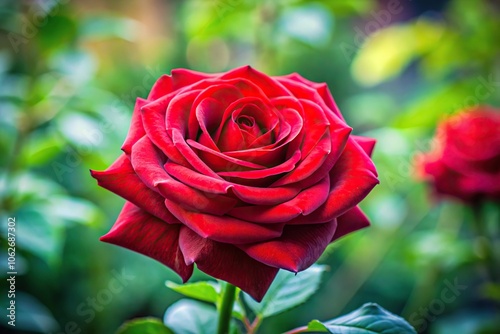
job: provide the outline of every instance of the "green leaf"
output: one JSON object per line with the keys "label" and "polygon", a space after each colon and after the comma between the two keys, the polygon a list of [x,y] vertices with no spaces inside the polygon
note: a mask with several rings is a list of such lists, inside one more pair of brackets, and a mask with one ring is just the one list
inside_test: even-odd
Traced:
{"label": "green leaf", "polygon": [[[180,285],[170,281],[166,281],[166,286],[171,289],[185,296],[199,300],[207,302],[212,303],[218,308],[220,307],[221,299],[221,285],[226,283],[222,281],[220,282],[208,281],[202,281],[193,283],[185,284]],[[243,321],[245,317],[243,308],[241,306],[238,302],[239,294],[237,294],[236,301],[233,308],[232,315],[235,318]]]}
{"label": "green leaf", "polygon": [[[354,77],[358,82],[367,86],[376,85],[389,79],[393,78],[402,72],[412,61],[433,49],[439,42],[444,32],[444,26],[434,21],[424,19],[420,19],[407,24],[390,25],[386,28],[381,29],[375,34],[367,36],[367,32],[361,32],[366,40],[355,58],[352,65],[352,73]],[[399,46],[405,45],[404,49]]]}
{"label": "green leaf", "polygon": [[303,303],[318,289],[322,273],[327,270],[327,266],[321,265],[314,265],[306,270],[297,274],[283,270],[279,272],[261,303],[257,302],[245,294],[245,301],[252,311],[259,317],[263,318],[278,314],[284,311]]}
{"label": "green leaf", "polygon": [[139,318],[141,319],[136,319],[126,322],[117,330],[116,334],[174,334],[174,332],[163,324],[160,319],[152,318]]}
{"label": "green leaf", "polygon": [[[431,128],[443,117],[457,112],[466,107],[469,98],[476,98],[469,92],[473,92],[476,86],[482,82],[476,78],[474,81],[461,81],[446,83],[438,85],[431,85],[424,91],[419,94],[414,101],[409,102],[408,108],[394,118],[393,122],[394,126],[399,128],[422,127],[426,127]],[[478,98],[474,101],[480,102]],[[488,79],[480,77],[479,79]]]}
{"label": "green leaf", "polygon": [[164,323],[175,331],[176,334],[212,334],[216,332],[217,324],[217,319],[218,315],[214,307],[192,300],[182,299],[171,306],[167,310],[164,317]]}
{"label": "green leaf", "polygon": [[166,284],[167,287],[185,296],[196,299],[216,304],[218,300],[219,296],[220,288],[217,283],[214,282],[204,281],[192,283],[180,285],[170,281],[167,281]]}
{"label": "green leaf", "polygon": [[374,303],[367,303],[360,308],[346,315],[329,321],[323,322],[316,320],[311,321],[308,325],[308,330],[313,331],[327,331],[328,333],[343,334],[416,334],[416,330],[402,318],[391,313]]}
{"label": "green leaf", "polygon": [[53,196],[47,200],[42,207],[46,215],[56,217],[64,221],[66,227],[67,226],[72,223],[78,223],[93,226],[97,226],[99,222],[106,220],[102,212],[94,203],[77,197],[61,196]]}
{"label": "green leaf", "polygon": [[38,166],[46,164],[55,158],[60,153],[64,143],[63,139],[54,132],[52,131],[46,131],[45,129],[32,133],[23,148],[20,154],[21,159],[30,166]]}

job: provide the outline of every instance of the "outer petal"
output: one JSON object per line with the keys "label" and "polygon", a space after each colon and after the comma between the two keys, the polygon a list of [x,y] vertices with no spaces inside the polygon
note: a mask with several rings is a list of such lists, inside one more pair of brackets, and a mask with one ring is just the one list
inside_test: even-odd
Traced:
{"label": "outer petal", "polygon": [[212,78],[216,75],[197,72],[185,69],[175,69],[171,71],[171,76],[167,75],[163,75],[156,81],[151,90],[148,96],[148,101],[153,101],[158,99],[173,92],[181,89],[185,87],[206,79]]}
{"label": "outer petal", "polygon": [[126,202],[115,224],[110,231],[99,240],[114,244],[132,250],[150,257],[164,264],[173,270],[186,282],[193,273],[193,264],[185,264],[183,255],[179,246],[179,232],[182,225],[170,225],[128,202]]}
{"label": "outer petal", "polygon": [[162,75],[154,84],[148,96],[148,100],[151,101],[155,100],[170,93],[174,90],[172,77],[167,75]]}
{"label": "outer petal", "polygon": [[166,109],[171,100],[174,96],[174,94],[166,95],[160,99],[146,105],[141,109],[144,128],[147,134],[147,136],[155,145],[157,147],[162,150],[168,158],[176,163],[186,166],[190,166],[190,165],[185,158],[174,145],[171,137],[167,133],[166,129],[165,114]]}
{"label": "outer petal", "polygon": [[292,73],[292,74],[276,78],[289,89],[287,83],[290,81],[298,82],[315,91],[311,96],[311,100],[318,102],[321,101],[321,104],[325,105],[332,111],[341,119],[343,120],[342,114],[340,112],[332,96],[326,83],[318,83],[310,81],[307,79],[296,73]]}
{"label": "outer petal", "polygon": [[145,210],[151,214],[169,223],[179,223],[177,219],[167,210],[164,204],[164,198],[159,194],[147,187],[136,174],[128,158],[123,153],[106,171],[91,171],[91,175],[98,180],[99,185],[115,193]]}
{"label": "outer petal", "polygon": [[129,155],[131,151],[132,146],[141,138],[146,134],[142,121],[142,116],[141,109],[144,105],[148,103],[148,101],[140,98],[137,98],[136,102],[132,116],[130,128],[124,143],[122,146],[122,150]]}
{"label": "outer petal", "polygon": [[212,241],[201,237],[186,227],[182,227],[180,233],[179,242],[186,264],[196,263],[200,270],[214,277],[228,282],[240,288],[251,296],[257,301],[261,301],[275,277],[279,269],[268,266],[253,259],[237,248],[232,245]]}
{"label": "outer petal", "polygon": [[353,136],[351,136],[364,151],[367,155],[371,157],[374,147],[376,143],[376,140],[368,137],[366,137],[351,135]]}
{"label": "outer petal", "polygon": [[216,241],[234,244],[251,243],[270,239],[278,237],[282,234],[283,224],[268,224],[264,225],[256,224],[227,216],[218,216],[188,211],[170,200],[166,199],[165,204],[171,213],[179,219],[184,224],[203,238],[207,238]]}
{"label": "outer petal", "polygon": [[248,245],[239,245],[240,248],[253,258],[267,265],[284,269],[294,272],[297,272],[305,269],[312,265],[321,255],[333,237],[337,226],[336,220],[321,224],[309,225],[287,226],[284,231],[282,237],[265,242]]}
{"label": "outer petal", "polygon": [[357,206],[342,215],[337,218],[338,225],[335,234],[332,239],[332,241],[337,239],[347,234],[355,231],[369,226],[370,224],[368,219],[358,206]]}
{"label": "outer petal", "polygon": [[243,66],[232,70],[222,75],[220,78],[223,79],[244,78],[259,86],[263,91],[269,98],[291,95],[289,91],[282,84],[276,80],[254,69],[250,66]]}
{"label": "outer petal", "polygon": [[370,191],[379,183],[374,165],[370,159],[353,139],[349,139],[343,154],[330,172],[330,193],[328,198],[322,206],[308,216],[304,217],[300,216],[291,221],[292,224],[305,224],[325,222],[329,221],[343,214],[356,205],[367,196]]}

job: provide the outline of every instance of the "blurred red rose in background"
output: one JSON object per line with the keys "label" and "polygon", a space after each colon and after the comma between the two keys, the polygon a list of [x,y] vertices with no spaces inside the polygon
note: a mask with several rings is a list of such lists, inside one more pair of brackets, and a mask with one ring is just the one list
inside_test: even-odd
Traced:
{"label": "blurred red rose in background", "polygon": [[471,203],[486,199],[500,201],[500,110],[487,106],[480,106],[473,109],[457,114],[443,121],[438,127],[433,148],[430,152],[417,156],[418,169],[421,176],[429,180],[437,194],[448,195]]}
{"label": "blurred red rose in background", "polygon": [[129,133],[122,148],[124,152],[105,172],[91,171],[101,186],[123,197],[127,201],[114,226],[101,240],[128,248],[156,259],[177,272],[185,282],[191,277],[194,263],[203,272],[238,286],[257,300],[262,300],[279,269],[296,272],[306,269],[316,261],[330,242],[348,233],[367,226],[369,222],[357,205],[378,182],[376,170],[370,158],[375,140],[351,135],[351,129],[345,122],[326,85],[311,82],[296,74],[280,77],[270,77],[247,66],[219,74],[204,74],[183,69],[173,70],[171,76],[162,76],[153,87],[147,99],[137,99]]}

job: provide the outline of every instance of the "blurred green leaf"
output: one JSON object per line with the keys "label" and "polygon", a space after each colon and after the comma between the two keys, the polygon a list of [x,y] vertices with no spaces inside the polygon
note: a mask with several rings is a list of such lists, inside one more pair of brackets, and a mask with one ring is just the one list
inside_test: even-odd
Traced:
{"label": "blurred green leaf", "polygon": [[28,94],[28,89],[31,79],[28,75],[20,74],[5,74],[0,76],[0,98],[4,101],[8,99],[14,102],[20,102],[25,100]]}
{"label": "blurred green leaf", "polygon": [[308,330],[315,331],[325,331],[336,334],[372,334],[376,333],[383,334],[416,334],[415,329],[408,324],[404,319],[391,313],[374,303],[367,303],[360,308],[346,315],[329,321],[323,322],[316,320],[311,321],[308,326]]}
{"label": "blurred green leaf", "polygon": [[396,104],[394,98],[387,94],[379,93],[368,93],[357,94],[347,99],[342,109],[343,113],[347,119],[349,124],[356,130],[365,129],[371,129],[377,127],[383,127],[387,125],[387,120],[391,118],[394,112],[398,112],[400,107]]}
{"label": "blurred green leaf", "polygon": [[140,23],[132,19],[120,17],[100,16],[93,16],[85,19],[80,22],[79,33],[82,38],[90,40],[114,38],[120,38],[129,41],[134,41],[137,37],[137,33],[140,28]]}
{"label": "blurred green leaf", "polygon": [[[77,35],[77,22],[72,18],[63,14],[57,14],[59,15],[45,16],[46,24],[39,27],[35,26],[31,22],[31,28],[34,32],[35,40],[40,46],[44,53],[49,53],[70,45],[72,41],[74,41]],[[27,27],[30,27],[29,23]]]}
{"label": "blurred green leaf", "polygon": [[50,198],[50,196],[54,196],[58,194],[64,194],[65,190],[60,185],[48,178],[42,178],[33,173],[25,172],[15,175],[10,175],[10,179],[0,183],[0,193],[9,194],[14,208],[18,208],[28,203],[38,202],[42,199]]}
{"label": "blurred green leaf", "polygon": [[20,154],[20,158],[27,164],[31,166],[39,166],[47,163],[59,154],[64,144],[64,140],[51,129],[43,129],[32,133],[31,133],[25,145],[24,145]]}
{"label": "blurred green leaf", "polygon": [[282,33],[314,46],[317,45],[324,45],[329,41],[333,32],[333,17],[324,6],[317,3],[313,3],[297,7],[293,7],[284,10],[279,19],[277,24]]}
{"label": "blurred green leaf", "polygon": [[327,266],[321,265],[313,265],[308,269],[297,274],[283,270],[279,272],[260,304],[244,293],[245,301],[251,310],[259,317],[264,318],[283,312],[305,302],[318,288],[320,283],[322,274],[326,271]]}
{"label": "blurred green leaf", "polygon": [[215,308],[209,306],[192,300],[182,299],[169,307],[166,312],[164,318],[164,323],[173,330],[177,334],[211,334],[216,333],[217,323],[217,318],[218,316]]}
{"label": "blurred green leaf", "polygon": [[[335,0],[337,1],[322,0],[321,3],[327,7],[336,15],[350,15],[363,14],[368,12],[369,10],[374,9],[375,5],[374,1],[368,0],[358,0],[354,1],[346,0]],[[302,2],[310,2],[306,0],[302,0]]]}
{"label": "blurred green leaf", "polygon": [[166,286],[171,289],[188,297],[212,303],[217,303],[219,296],[220,288],[217,283],[213,282],[205,281],[198,282],[179,285],[167,280]]}
{"label": "blurred green leaf", "polygon": [[140,318],[125,322],[117,331],[116,334],[175,334],[172,330],[165,326],[159,319],[153,318]]}
{"label": "blurred green leaf", "polygon": [[73,49],[64,49],[51,56],[48,60],[51,69],[57,73],[62,74],[60,81],[61,88],[52,95],[59,96],[66,96],[65,86],[69,86],[73,85],[80,86],[89,81],[93,76],[97,68],[96,59],[91,53],[85,51]]}
{"label": "blurred green leaf", "polygon": [[213,1],[195,0],[195,1],[185,1],[182,11],[184,18],[185,31],[188,37],[196,37],[202,39],[212,36],[227,37],[234,37],[239,39],[239,41],[251,41],[255,30],[257,21],[249,12],[255,12],[257,4],[245,1]]}
{"label": "blurred green leaf", "polygon": [[[355,79],[362,84],[369,86],[375,85],[394,77],[400,73],[416,58],[428,52],[435,47],[442,37],[445,27],[440,23],[424,19],[421,19],[407,24],[392,25],[386,28],[383,28],[368,37],[357,54],[352,64],[352,73]],[[405,48],[400,46],[405,44]]]}
{"label": "blurred green leaf", "polygon": [[35,207],[28,206],[21,209],[15,213],[16,219],[20,223],[16,224],[17,246],[32,253],[50,265],[59,265],[60,257],[62,251],[65,237],[65,229],[63,224],[54,217],[50,217]]}
{"label": "blurred green leaf", "polygon": [[16,306],[17,310],[16,315],[16,330],[26,332],[48,333],[57,332],[58,324],[51,311],[36,298],[31,295],[21,291],[16,291]]}
{"label": "blurred green leaf", "polygon": [[426,92],[419,96],[411,102],[404,112],[394,118],[393,124],[398,128],[417,127],[434,127],[437,122],[445,116],[460,111],[469,105],[470,101],[477,104],[481,100],[474,96],[475,87],[479,86],[481,82],[474,83],[472,80],[471,82],[464,82],[446,83],[439,86],[431,86],[427,87]]}
{"label": "blurred green leaf", "polygon": [[500,302],[500,284],[490,283],[488,283],[483,286],[482,290],[482,294],[487,298]]}
{"label": "blurred green leaf", "polygon": [[93,203],[89,201],[75,197],[61,196],[53,196],[46,200],[48,201],[43,205],[44,211],[47,215],[55,217],[64,221],[65,226],[69,226],[69,223],[76,223],[92,225],[96,225],[97,222],[101,222],[105,220],[104,215],[98,207]]}

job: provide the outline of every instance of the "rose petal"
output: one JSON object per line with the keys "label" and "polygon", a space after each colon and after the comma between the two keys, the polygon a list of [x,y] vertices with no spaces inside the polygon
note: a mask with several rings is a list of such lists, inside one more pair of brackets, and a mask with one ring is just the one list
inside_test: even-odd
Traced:
{"label": "rose petal", "polygon": [[[303,121],[301,116],[296,110],[290,109],[284,109],[279,111],[282,119],[279,125],[280,127],[277,138],[273,144],[266,146],[238,151],[228,152],[223,152],[228,156],[254,162],[255,163],[267,166],[272,166],[276,164],[276,161],[282,161],[287,158],[286,154],[287,144],[293,141],[299,135],[303,125]],[[288,149],[290,157],[297,149],[294,151]]]}
{"label": "rose petal", "polygon": [[161,193],[164,197],[181,205],[189,209],[220,215],[224,214],[233,208],[239,202],[236,199],[204,192],[192,188],[172,178],[165,170],[163,166],[165,158],[146,136],[133,147],[131,159],[135,171],[147,187],[153,190]]}
{"label": "rose petal", "polygon": [[171,77],[167,75],[162,75],[154,84],[149,94],[147,99],[150,101],[153,101],[174,91],[174,86],[173,81]]}
{"label": "rose petal", "polygon": [[371,138],[359,136],[352,135],[351,137],[353,138],[364,151],[367,155],[371,157],[374,147],[376,143],[376,140]]}
{"label": "rose petal", "polygon": [[198,121],[200,128],[202,132],[198,140],[199,143],[215,151],[221,152],[213,140],[212,134],[216,132],[220,124],[220,119],[222,119],[222,116],[225,109],[222,103],[210,97],[208,97],[199,102],[195,110],[196,117]]}
{"label": "rose petal", "polygon": [[98,182],[100,186],[109,190],[131,202],[153,215],[171,224],[179,223],[177,219],[169,213],[164,204],[164,198],[159,194],[147,187],[136,174],[129,160],[123,153],[106,171],[95,171],[91,170],[91,174]]}
{"label": "rose petal", "polygon": [[188,86],[203,80],[208,79],[214,78],[218,76],[218,74],[214,74],[204,73],[186,69],[173,69],[171,72],[172,81],[173,89],[177,90],[183,87]]}
{"label": "rose petal", "polygon": [[314,101],[321,106],[327,106],[339,119],[343,120],[343,117],[332,96],[326,83],[316,83],[308,80],[296,73],[293,73],[289,75],[277,77],[277,80],[291,91],[294,95]]}
{"label": "rose petal", "polygon": [[226,194],[231,185],[230,183],[222,179],[216,179],[210,176],[205,175],[197,172],[190,169],[174,163],[167,162],[164,167],[169,174],[177,179],[181,182],[191,187],[208,193],[219,194]]}
{"label": "rose petal", "polygon": [[[299,185],[303,188],[309,187],[317,182],[325,176],[325,174],[330,173],[334,165],[338,162],[339,158],[336,154],[329,154],[321,165],[313,174],[297,183]],[[348,128],[349,129],[339,129],[336,134],[333,135],[333,137],[337,137],[338,140],[342,140],[342,138],[346,138],[346,142],[350,141],[349,140],[349,135],[352,129]],[[346,145],[343,146],[346,147]]]}
{"label": "rose petal", "polygon": [[284,187],[268,188],[264,188],[233,184],[230,188],[232,192],[240,199],[245,202],[249,204],[262,205],[276,205],[289,200],[296,196],[302,189],[298,185],[293,185]]}
{"label": "rose petal", "polygon": [[[263,133],[273,129],[279,124],[279,115],[277,115],[275,110],[269,102],[255,97],[244,97],[235,101],[228,106],[225,111],[221,122],[221,126],[216,133],[214,137],[214,140],[219,147],[224,146],[225,142],[232,139],[231,136],[232,132],[228,131],[228,125],[235,124],[231,117],[233,113],[248,106],[252,106],[253,115],[256,121],[262,129],[266,129]],[[235,129],[240,129],[237,125]]]}
{"label": "rose petal", "polygon": [[165,111],[170,101],[175,96],[171,94],[163,97],[151,103],[149,103],[142,107],[143,116],[142,117],[144,128],[149,139],[171,160],[184,166],[191,166],[184,157],[174,145],[172,139],[167,133],[165,119]]}
{"label": "rose petal", "polygon": [[324,165],[325,161],[332,152],[332,145],[329,132],[326,131],[323,136],[307,157],[304,158],[293,171],[284,176],[270,186],[281,186],[292,183],[298,182],[310,176],[320,168]]}
{"label": "rose petal", "polygon": [[[326,113],[325,115],[329,123],[329,133],[330,143],[324,142],[329,139],[323,136],[317,144],[312,145],[313,141],[311,139],[309,147],[313,148],[302,163],[298,165],[297,169],[275,182],[272,186],[279,186],[295,182],[301,182],[305,188],[317,182],[324,177],[325,174],[329,172],[342,153],[346,144],[352,129],[335,116],[330,113]],[[308,108],[309,112],[319,112],[314,108]],[[311,103],[305,103],[303,107],[311,107]]]}
{"label": "rose petal", "polygon": [[211,240],[202,238],[188,228],[183,227],[180,232],[179,244],[184,256],[185,261],[189,264],[196,263],[198,268],[202,271],[211,276],[225,281],[238,287],[260,302],[269,288],[278,271],[277,268],[270,267],[251,258],[242,251],[232,245],[215,242]]}
{"label": "rose petal", "polygon": [[356,206],[337,218],[337,222],[338,226],[334,236],[333,235],[332,241],[333,241],[347,234],[369,226],[370,224],[368,219],[358,206]]}
{"label": "rose petal", "polygon": [[356,205],[367,196],[370,191],[379,183],[374,165],[370,159],[357,143],[353,139],[349,139],[345,149],[340,158],[330,172],[330,187],[331,191],[327,199],[324,204],[308,216],[300,216],[288,223],[291,224],[307,224],[325,222],[329,221],[341,215]]}
{"label": "rose petal", "polygon": [[286,226],[281,237],[269,241],[246,245],[238,245],[239,248],[256,260],[270,266],[295,272],[301,271],[307,268],[317,261],[333,237],[337,226],[336,219],[326,223],[313,225]]}
{"label": "rose petal", "polygon": [[194,118],[190,118],[192,106],[196,97],[200,94],[201,90],[196,90],[178,94],[170,100],[166,111],[165,118],[166,130],[172,139],[172,132],[175,128],[183,137],[192,138],[196,138],[199,128],[198,122]]}
{"label": "rose petal", "polygon": [[195,170],[202,174],[212,178],[213,179],[218,179],[222,180],[222,178],[215,173],[193,150],[186,142],[182,135],[181,135],[177,129],[172,129],[172,141],[174,145],[178,150]]}
{"label": "rose petal", "polygon": [[149,102],[146,100],[137,97],[132,116],[130,127],[126,138],[123,145],[122,144],[122,149],[125,153],[129,155],[131,151],[132,146],[141,138],[146,134],[143,126],[142,119],[142,115],[141,108]]}
{"label": "rose petal", "polygon": [[302,191],[295,197],[289,201],[273,206],[262,206],[258,205],[250,206],[244,206],[236,207],[227,213],[229,215],[238,218],[247,220],[258,223],[273,223],[286,222],[302,214],[305,216],[311,213],[324,203],[328,197],[330,188],[330,180],[328,174],[324,179],[317,184],[309,188]]}
{"label": "rose petal", "polygon": [[261,88],[265,95],[270,98],[280,96],[284,96],[291,95],[289,91],[279,82],[270,77],[265,74],[254,69],[250,66],[243,66],[232,70],[220,76],[220,80],[221,79],[243,78],[248,80]]}
{"label": "rose petal", "polygon": [[215,241],[233,244],[249,243],[272,239],[280,236],[283,228],[283,224],[272,224],[260,225],[227,216],[219,216],[189,211],[183,208],[174,202],[166,198],[165,204],[169,211],[185,225],[202,237],[210,239]]}
{"label": "rose petal", "polygon": [[196,149],[201,159],[213,170],[217,172],[219,171],[236,170],[261,169],[265,168],[265,166],[253,163],[254,162],[242,160],[234,158],[225,154],[202,145],[192,140],[188,139],[187,142],[191,147]]}
{"label": "rose petal", "polygon": [[296,163],[300,160],[301,156],[300,151],[296,151],[288,160],[276,166],[268,168],[255,170],[243,171],[217,172],[217,174],[224,177],[232,177],[237,178],[254,180],[255,179],[261,179],[280,174],[288,172],[294,169]]}
{"label": "rose petal", "polygon": [[326,130],[329,129],[330,123],[327,118],[323,111],[319,107],[318,105],[306,100],[300,99],[299,101],[303,107],[304,113],[303,117],[304,121],[303,129],[302,133],[304,134],[301,145],[301,152],[305,158],[317,145],[323,136]]}
{"label": "rose petal", "polygon": [[182,279],[184,283],[191,277],[193,270],[193,264],[186,265],[179,244],[179,232],[182,225],[170,225],[128,202],[126,202],[112,229],[105,235],[100,238],[101,241],[117,245],[134,251],[150,257],[162,263],[176,272]]}

